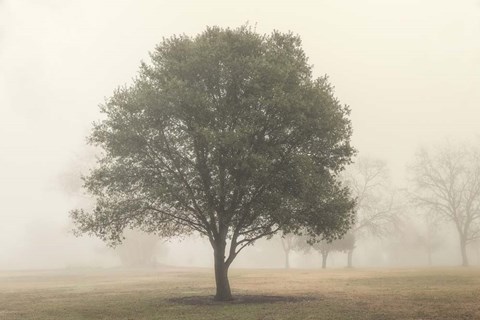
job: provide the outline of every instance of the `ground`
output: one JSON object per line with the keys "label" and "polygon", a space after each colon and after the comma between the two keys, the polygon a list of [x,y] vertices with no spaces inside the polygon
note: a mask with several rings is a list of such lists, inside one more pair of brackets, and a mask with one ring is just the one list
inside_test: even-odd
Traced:
{"label": "ground", "polygon": [[403,269],[342,269],[320,270],[231,270],[231,283],[236,300],[230,303],[219,303],[211,300],[214,292],[213,269],[175,269],[165,268],[154,270],[83,270],[0,272],[0,319],[116,319],[265,319],[376,319],[380,320],[393,319],[480,319],[480,268],[458,268]]}

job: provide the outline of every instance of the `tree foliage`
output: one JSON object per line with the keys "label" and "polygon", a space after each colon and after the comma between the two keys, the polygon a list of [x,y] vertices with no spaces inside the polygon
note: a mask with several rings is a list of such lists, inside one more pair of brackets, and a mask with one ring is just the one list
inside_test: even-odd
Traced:
{"label": "tree foliage", "polygon": [[[89,142],[104,151],[96,167],[85,179],[85,187],[96,199],[96,207],[91,213],[75,209],[71,214],[79,232],[92,233],[113,244],[120,243],[124,228],[136,228],[165,237],[196,232],[208,238],[214,250],[218,299],[230,299],[227,275],[228,268],[239,252],[259,238],[273,235],[276,231],[296,232],[302,228],[308,235],[335,238],[345,233],[353,222],[353,202],[348,191],[338,180],[338,175],[349,162],[354,151],[350,144],[351,128],[348,109],[337,100],[326,77],[314,79],[299,37],[289,33],[274,32],[269,35],[260,35],[249,28],[225,29],[213,27],[194,37],[176,36],[166,39],[151,53],[151,63],[142,63],[139,73],[132,85],[120,88],[100,107],[105,119],[95,123]],[[224,286],[224,292],[219,292],[219,286]]]}

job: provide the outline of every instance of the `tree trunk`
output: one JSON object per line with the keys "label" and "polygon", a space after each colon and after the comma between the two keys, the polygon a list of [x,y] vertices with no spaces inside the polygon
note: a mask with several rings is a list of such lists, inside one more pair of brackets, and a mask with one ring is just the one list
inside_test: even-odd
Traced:
{"label": "tree trunk", "polygon": [[324,252],[326,253],[322,253],[322,269],[325,269],[327,264],[327,262],[328,252]]}
{"label": "tree trunk", "polygon": [[352,250],[348,250],[347,255],[347,266],[348,268],[352,268],[353,266],[353,253],[354,249],[350,249]]}
{"label": "tree trunk", "polygon": [[462,266],[466,267],[467,266],[469,265],[468,261],[467,250],[467,242],[465,238],[466,237],[461,236],[460,239],[460,243],[462,259]]}
{"label": "tree trunk", "polygon": [[285,268],[288,269],[290,268],[289,258],[289,254],[290,250],[285,250]]}
{"label": "tree trunk", "polygon": [[229,283],[228,276],[228,266],[225,262],[225,245],[217,245],[217,248],[214,249],[214,267],[215,271],[216,291],[215,300],[220,301],[228,301],[233,300]]}

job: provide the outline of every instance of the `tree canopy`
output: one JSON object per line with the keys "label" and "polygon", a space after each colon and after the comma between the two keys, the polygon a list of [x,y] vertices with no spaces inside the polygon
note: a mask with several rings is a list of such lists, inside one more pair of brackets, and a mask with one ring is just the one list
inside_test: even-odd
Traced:
{"label": "tree canopy", "polygon": [[220,300],[232,299],[227,274],[228,268],[239,252],[259,238],[271,236],[277,232],[305,232],[308,236],[332,239],[342,236],[352,224],[354,203],[347,188],[339,182],[338,175],[350,161],[354,151],[350,144],[351,129],[348,107],[338,101],[326,77],[314,78],[298,36],[276,31],[264,36],[244,26],[236,29],[209,28],[195,37],[175,36],[163,40],[150,55],[151,63],[141,63],[140,70],[132,85],[119,88],[100,108],[105,118],[95,123],[88,142],[104,150],[96,167],[84,179],[84,187],[97,200],[94,211],[72,210],[71,215],[79,232],[91,233],[112,244],[121,242],[123,229],[136,228],[165,237],[197,232],[210,240],[214,253],[217,290],[216,298]]}

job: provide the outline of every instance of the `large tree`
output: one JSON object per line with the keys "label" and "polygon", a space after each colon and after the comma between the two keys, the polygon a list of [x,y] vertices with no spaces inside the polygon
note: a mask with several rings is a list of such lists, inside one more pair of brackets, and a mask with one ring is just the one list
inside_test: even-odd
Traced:
{"label": "large tree", "polygon": [[446,142],[432,150],[424,148],[417,153],[415,161],[411,168],[416,189],[415,188],[414,196],[418,204],[426,206],[435,214],[445,219],[453,224],[458,235],[463,266],[468,266],[467,245],[480,237],[480,151],[474,147]]}
{"label": "large tree", "polygon": [[314,79],[298,36],[276,31],[269,35],[261,35],[247,27],[228,29],[213,27],[194,37],[176,36],[163,40],[151,54],[151,63],[142,63],[139,73],[132,85],[120,88],[100,107],[105,117],[95,124],[89,142],[104,150],[98,165],[85,179],[85,187],[96,199],[96,206],[92,213],[74,209],[71,214],[79,232],[92,233],[113,244],[120,242],[124,228],[136,228],[165,237],[196,232],[208,238],[213,248],[217,300],[232,299],[227,270],[241,250],[262,237],[268,237],[280,231],[293,232],[301,229],[312,237],[336,238],[344,234],[352,224],[354,203],[345,187],[338,181],[338,175],[349,162],[354,151],[350,144],[351,128],[348,108],[338,102],[326,77]]}

